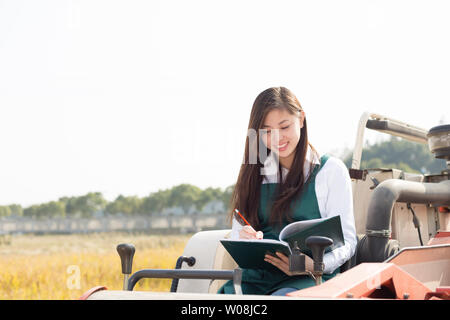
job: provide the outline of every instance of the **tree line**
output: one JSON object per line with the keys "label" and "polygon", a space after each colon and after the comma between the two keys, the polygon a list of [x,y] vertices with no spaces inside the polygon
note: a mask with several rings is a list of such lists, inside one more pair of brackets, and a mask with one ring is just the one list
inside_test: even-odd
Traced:
{"label": "tree line", "polygon": [[214,201],[223,203],[223,207],[228,210],[229,203],[233,187],[232,185],[224,189],[210,187],[205,189],[201,189],[191,184],[180,184],[169,189],[159,190],[156,192],[150,193],[148,197],[126,196],[120,195],[113,201],[108,202],[104,197],[101,192],[90,192],[83,196],[67,197],[61,197],[56,201],[52,201],[23,208],[20,205],[14,204],[6,206],[0,206],[0,217],[6,217],[10,216],[19,217],[39,218],[64,217],[90,218],[98,214],[103,215],[124,215],[128,216],[140,214],[147,215],[162,213],[166,209],[176,207],[182,208],[183,213],[188,213],[191,208],[200,211],[204,208],[207,203]]}
{"label": "tree line", "polygon": [[[389,140],[376,143],[363,148],[360,167],[361,169],[378,168],[393,168],[401,170],[405,172],[425,174],[437,174],[446,169],[446,162],[442,159],[436,159],[429,149],[427,145],[411,142],[397,137],[391,136]],[[344,162],[349,169],[351,165],[352,155],[351,152],[344,158]]]}
{"label": "tree line", "polygon": [[[169,189],[159,190],[150,194],[146,197],[128,196],[119,195],[114,201],[108,202],[100,192],[92,192],[82,196],[74,197],[63,197],[55,201],[34,205],[24,208],[17,204],[5,206],[0,206],[0,217],[19,216],[36,218],[43,217],[92,217],[99,213],[109,215],[130,215],[143,214],[147,215],[161,213],[168,208],[179,207],[186,213],[192,208],[198,211],[202,210],[208,202],[215,201],[222,202],[225,211],[229,211],[229,204],[234,185],[224,188],[211,188],[201,189],[191,184],[180,184]],[[377,168],[396,168],[406,172],[426,174],[439,173],[447,167],[444,160],[434,158],[426,145],[411,142],[392,136],[390,140],[369,145],[363,149],[360,169]],[[342,158],[348,169],[351,165],[352,153],[350,153]]]}

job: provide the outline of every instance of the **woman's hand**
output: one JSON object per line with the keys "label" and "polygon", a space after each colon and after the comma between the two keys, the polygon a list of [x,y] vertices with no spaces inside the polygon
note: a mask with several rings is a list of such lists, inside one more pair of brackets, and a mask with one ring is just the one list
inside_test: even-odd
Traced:
{"label": "woman's hand", "polygon": [[[275,266],[286,274],[290,276],[294,275],[289,271],[289,259],[287,256],[280,252],[276,252],[276,256],[274,256],[267,254],[265,256],[265,261],[270,263]],[[309,256],[305,255],[305,271],[312,271],[313,269],[313,261]]]}
{"label": "woman's hand", "polygon": [[263,232],[254,230],[253,227],[247,225],[242,228],[242,229],[239,233],[240,240],[241,239],[262,239],[263,237]]}

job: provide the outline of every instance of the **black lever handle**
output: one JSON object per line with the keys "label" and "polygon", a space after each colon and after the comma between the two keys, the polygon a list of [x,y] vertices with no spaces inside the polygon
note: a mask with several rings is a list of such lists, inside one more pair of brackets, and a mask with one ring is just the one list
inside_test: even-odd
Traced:
{"label": "black lever handle", "polygon": [[316,283],[319,284],[321,283],[321,277],[323,273],[324,267],[323,258],[325,249],[333,244],[333,240],[327,237],[319,236],[311,236],[306,239],[305,243],[311,250],[313,258],[314,264],[314,272],[313,272],[316,276]]}
{"label": "black lever handle", "polygon": [[132,266],[133,258],[135,252],[135,248],[133,244],[119,244],[117,247],[117,251],[120,257],[121,261],[122,269],[122,273],[127,275],[131,274],[132,270]]}
{"label": "black lever handle", "polygon": [[[187,265],[192,267],[195,263],[196,261],[195,257],[191,256],[192,257],[180,256],[177,260],[175,267],[175,269],[181,269],[182,263],[186,261]],[[178,287],[179,279],[180,278],[173,278],[172,281],[170,292],[176,292]]]}

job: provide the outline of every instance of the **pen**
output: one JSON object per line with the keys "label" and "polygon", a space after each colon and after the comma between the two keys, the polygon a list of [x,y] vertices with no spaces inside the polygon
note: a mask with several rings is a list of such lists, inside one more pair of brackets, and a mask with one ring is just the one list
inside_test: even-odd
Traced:
{"label": "pen", "polygon": [[[234,212],[238,214],[246,224],[247,225],[251,227],[253,230],[253,228],[249,223],[237,209],[235,209]],[[255,237],[256,235],[256,239],[263,239],[263,233],[261,231],[257,231]],[[242,224],[238,219],[237,221]]]}
{"label": "pen", "polygon": [[235,211],[243,220],[248,226],[251,226],[248,222],[242,215],[238,210],[239,209],[235,209]]}

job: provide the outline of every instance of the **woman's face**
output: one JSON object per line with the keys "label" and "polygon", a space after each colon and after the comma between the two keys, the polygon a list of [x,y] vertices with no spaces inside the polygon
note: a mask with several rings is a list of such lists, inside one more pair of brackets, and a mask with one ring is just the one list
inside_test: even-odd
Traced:
{"label": "woman's face", "polygon": [[286,158],[293,155],[301,136],[300,131],[303,126],[303,122],[305,116],[303,111],[301,111],[300,116],[289,113],[286,109],[272,109],[266,116],[263,122],[262,129],[267,129],[261,131],[261,136],[263,141],[267,148],[276,153],[281,158]]}

